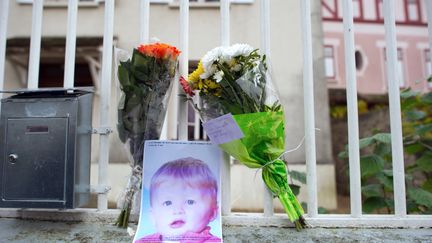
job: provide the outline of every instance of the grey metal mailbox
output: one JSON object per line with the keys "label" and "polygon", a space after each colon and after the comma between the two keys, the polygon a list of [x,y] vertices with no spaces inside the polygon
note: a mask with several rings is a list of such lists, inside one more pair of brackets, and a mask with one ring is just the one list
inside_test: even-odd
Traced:
{"label": "grey metal mailbox", "polygon": [[21,91],[7,98],[1,99],[0,142],[0,179],[1,191],[0,207],[27,208],[73,208],[81,206],[88,202],[90,194],[90,156],[91,134],[92,100],[92,93],[84,90],[47,89]]}

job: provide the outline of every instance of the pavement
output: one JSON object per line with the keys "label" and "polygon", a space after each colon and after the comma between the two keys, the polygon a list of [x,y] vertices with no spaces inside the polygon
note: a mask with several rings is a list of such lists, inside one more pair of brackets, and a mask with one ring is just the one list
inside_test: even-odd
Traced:
{"label": "pavement", "polygon": [[[311,228],[298,232],[293,228],[268,227],[248,226],[223,226],[223,238],[224,242],[298,242],[304,243],[311,242],[329,242],[331,243],[346,242],[432,242],[432,229],[359,229]],[[0,242],[28,242],[32,243],[47,242],[77,242],[81,243],[100,242],[112,242],[119,243],[132,241],[132,237],[127,230],[114,226],[109,222],[61,222],[23,219],[5,218],[0,218]],[[136,229],[136,224],[132,224],[131,227]]]}

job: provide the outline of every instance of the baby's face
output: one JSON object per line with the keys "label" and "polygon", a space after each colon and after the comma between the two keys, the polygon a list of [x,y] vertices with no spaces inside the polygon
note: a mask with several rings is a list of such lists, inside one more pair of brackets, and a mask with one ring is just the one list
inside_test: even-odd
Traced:
{"label": "baby's face", "polygon": [[160,184],[153,194],[151,213],[152,219],[158,232],[164,236],[181,236],[188,232],[192,232],[199,233],[207,226],[209,222],[213,220],[217,214],[217,208],[212,201],[212,198],[208,195],[203,194],[199,188],[192,188],[181,180],[172,178],[168,178]]}

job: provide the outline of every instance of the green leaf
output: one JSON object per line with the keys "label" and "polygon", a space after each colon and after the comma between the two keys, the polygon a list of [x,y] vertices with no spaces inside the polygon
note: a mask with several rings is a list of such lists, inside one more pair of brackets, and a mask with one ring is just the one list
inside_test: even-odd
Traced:
{"label": "green leaf", "polygon": [[422,186],[422,190],[423,189],[432,193],[432,178],[428,178],[427,181],[424,182]]}
{"label": "green leaf", "polygon": [[413,200],[418,204],[426,206],[430,208],[432,207],[432,193],[427,191],[420,188],[411,188],[407,190],[408,197]]}
{"label": "green leaf", "polygon": [[363,138],[359,140],[359,145],[360,149],[364,148],[374,143],[375,141],[373,137],[365,137],[367,138]]}
{"label": "green leaf", "polygon": [[343,151],[338,154],[338,157],[341,159],[347,159],[349,156],[347,151],[345,150]]}
{"label": "green leaf", "polygon": [[391,214],[394,210],[394,200],[391,198],[386,198],[384,199],[386,206],[387,204],[387,207],[391,210]]}
{"label": "green leaf", "polygon": [[298,195],[300,192],[300,186],[298,185],[293,184],[289,184],[289,186],[291,189],[291,190],[295,196],[299,196]]}
{"label": "green leaf", "polygon": [[383,172],[383,174],[388,177],[393,177],[393,171],[390,169],[385,169],[381,171]]}
{"label": "green leaf", "polygon": [[322,207],[318,207],[318,213],[321,214],[328,214],[329,212],[326,208]]}
{"label": "green leaf", "polygon": [[122,88],[126,88],[131,85],[132,85],[131,81],[129,79],[129,72],[126,66],[128,64],[120,64],[118,67],[118,78],[120,83],[122,87]]}
{"label": "green leaf", "polygon": [[425,112],[417,110],[410,110],[406,112],[405,111],[406,118],[410,121],[415,121],[425,118],[427,114]]}
{"label": "green leaf", "polygon": [[384,188],[388,191],[393,191],[393,183],[392,176],[388,176],[384,173],[379,173],[376,177],[379,182],[384,185]]}
{"label": "green leaf", "polygon": [[418,209],[418,204],[414,202],[414,200],[407,198],[406,202],[407,206],[407,211],[410,213],[416,213],[420,212],[419,207]]}
{"label": "green leaf", "polygon": [[366,197],[379,197],[383,195],[382,189],[382,185],[378,184],[371,184],[369,185],[364,186],[360,189],[362,190],[362,194]]}
{"label": "green leaf", "polygon": [[377,156],[383,157],[391,155],[391,146],[388,144],[383,143],[379,143],[375,146],[374,150],[374,154],[379,155]]}
{"label": "green leaf", "polygon": [[432,131],[432,124],[430,124],[422,125],[424,124],[420,125],[415,128],[416,134],[421,135],[423,135],[424,134]]}
{"label": "green leaf", "polygon": [[411,90],[412,89],[406,89],[402,91],[401,90],[400,96],[402,99],[406,99],[408,98],[417,96],[419,93],[419,92]]}
{"label": "green leaf", "polygon": [[432,172],[432,153],[426,153],[422,155],[416,162],[417,165],[426,172]]}
{"label": "green leaf", "polygon": [[416,97],[412,97],[402,100],[401,105],[401,109],[402,111],[406,111],[413,108],[418,102]]}
{"label": "green leaf", "polygon": [[406,183],[413,181],[414,177],[410,174],[405,173],[407,174],[405,174],[405,180],[408,182]]}
{"label": "green leaf", "polygon": [[306,174],[305,172],[301,172],[293,170],[289,170],[288,172],[288,176],[289,175],[291,179],[296,180],[302,183],[302,184],[306,184]]}
{"label": "green leaf", "polygon": [[424,149],[425,149],[423,145],[418,142],[416,142],[416,143],[408,145],[405,146],[405,151],[409,154],[414,154],[424,151]]}
{"label": "green leaf", "polygon": [[379,133],[375,134],[372,138],[373,138],[378,141],[386,144],[391,144],[391,134],[389,133]]}
{"label": "green leaf", "polygon": [[376,210],[386,207],[387,205],[383,197],[368,197],[363,203],[362,208],[364,213],[371,213]]}
{"label": "green leaf", "polygon": [[421,97],[420,101],[426,104],[432,104],[432,92],[429,92],[427,93]]}
{"label": "green leaf", "polygon": [[360,158],[361,168],[361,176],[363,177],[367,177],[375,174],[383,170],[385,161],[380,157],[376,155],[366,155],[368,156],[363,156]]}

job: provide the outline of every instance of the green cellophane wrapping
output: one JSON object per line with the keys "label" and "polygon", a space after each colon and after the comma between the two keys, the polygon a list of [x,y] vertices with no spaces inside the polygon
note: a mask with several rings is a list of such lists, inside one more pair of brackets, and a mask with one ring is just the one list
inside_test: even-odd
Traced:
{"label": "green cellophane wrapping", "polygon": [[288,184],[286,164],[280,158],[284,151],[284,115],[282,111],[280,112],[265,112],[242,114],[233,116],[238,125],[244,134],[243,138],[219,145],[223,150],[248,167],[253,168],[262,169],[262,177],[266,185],[276,198],[278,197],[290,221],[295,223],[297,229],[304,227],[304,220],[302,216],[304,212],[301,206],[295,196],[292,192]]}

